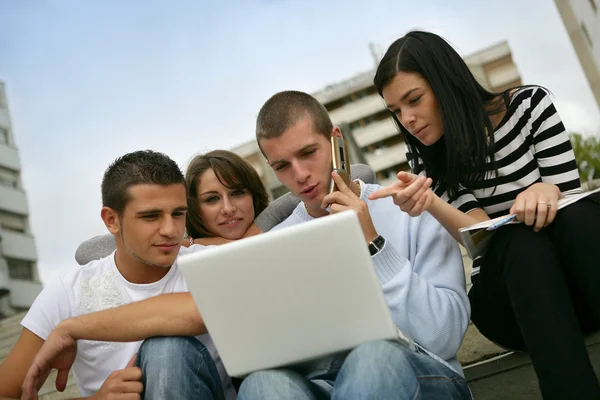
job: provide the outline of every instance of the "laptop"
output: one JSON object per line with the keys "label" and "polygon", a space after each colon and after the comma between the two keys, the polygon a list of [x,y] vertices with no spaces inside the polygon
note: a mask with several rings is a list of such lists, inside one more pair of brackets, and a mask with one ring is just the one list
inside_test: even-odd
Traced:
{"label": "laptop", "polygon": [[292,365],[351,349],[365,342],[382,339],[399,340],[412,349],[413,343],[393,323],[386,303],[356,214],[351,210],[283,229],[269,232],[193,254],[180,256],[178,264],[229,376],[243,377],[255,371]]}

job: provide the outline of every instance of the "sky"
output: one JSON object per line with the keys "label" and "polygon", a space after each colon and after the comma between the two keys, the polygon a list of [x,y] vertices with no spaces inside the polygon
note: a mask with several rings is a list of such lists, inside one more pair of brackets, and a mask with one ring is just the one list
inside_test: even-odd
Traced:
{"label": "sky", "polygon": [[376,60],[369,48],[370,42],[383,51],[396,39],[412,29],[426,29],[446,37],[464,56],[506,39],[524,83],[544,85],[552,92],[555,104],[568,129],[590,135],[599,133],[600,113],[553,0],[487,2],[479,0],[368,0],[361,1],[271,0],[179,1],[111,0],[17,0],[0,0],[0,80],[5,82],[12,125],[23,168],[22,177],[30,208],[30,222],[37,246],[39,270],[43,283],[75,267],[74,252],[81,241],[107,232],[101,220],[100,182],[105,169],[117,156],[140,149],[160,150],[184,166],[197,153],[234,146],[253,139],[255,118],[262,103],[279,90],[294,89],[311,92],[375,67]]}

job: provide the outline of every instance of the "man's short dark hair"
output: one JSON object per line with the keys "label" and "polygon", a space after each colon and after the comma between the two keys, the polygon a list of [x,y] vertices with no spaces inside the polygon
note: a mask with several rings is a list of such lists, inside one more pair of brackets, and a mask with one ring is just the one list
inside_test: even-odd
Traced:
{"label": "man's short dark hair", "polygon": [[174,184],[181,184],[185,186],[185,180],[182,172],[176,162],[171,159],[166,155],[162,153],[149,150],[143,150],[130,153],[116,159],[105,171],[101,186],[103,206],[109,207],[116,211],[120,216],[123,212],[126,205],[130,198],[128,190],[131,186],[139,184],[156,184],[166,186]]}
{"label": "man's short dark hair", "polygon": [[262,153],[266,157],[260,143],[261,139],[268,139],[280,137],[285,131],[307,116],[311,118],[314,130],[318,133],[324,136],[329,140],[333,129],[333,125],[326,108],[316,99],[310,95],[303,92],[290,90],[277,93],[267,100],[260,110],[257,118],[256,129],[256,139]]}

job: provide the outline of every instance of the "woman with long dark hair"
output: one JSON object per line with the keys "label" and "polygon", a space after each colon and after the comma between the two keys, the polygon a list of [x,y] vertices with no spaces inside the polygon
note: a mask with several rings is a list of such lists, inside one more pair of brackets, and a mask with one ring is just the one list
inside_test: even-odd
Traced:
{"label": "woman with long dark hair", "polygon": [[372,195],[372,199],[391,196],[400,208],[412,216],[428,211],[460,242],[459,229],[498,216],[510,213],[523,223],[503,227],[497,230],[485,255],[474,261],[470,297],[473,321],[483,335],[504,348],[529,352],[545,399],[600,399],[600,387],[585,347],[583,335],[598,329],[600,319],[600,255],[597,249],[600,237],[600,206],[587,198],[557,212],[557,202],[561,198],[581,191],[576,162],[568,136],[547,91],[539,86],[521,86],[494,94],[480,85],[459,54],[442,38],[430,32],[412,31],[392,44],[378,66],[374,82],[406,140],[409,162],[414,174],[400,172],[396,183]]}

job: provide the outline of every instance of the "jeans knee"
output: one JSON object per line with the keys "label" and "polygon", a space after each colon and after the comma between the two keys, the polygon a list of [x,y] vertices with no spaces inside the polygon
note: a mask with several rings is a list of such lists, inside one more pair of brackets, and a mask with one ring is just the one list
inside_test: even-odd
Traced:
{"label": "jeans knee", "polygon": [[153,337],[145,340],[138,352],[138,365],[142,370],[142,382],[144,386],[144,398],[149,399],[182,398],[193,398],[195,393],[212,393],[213,398],[222,398],[222,388],[217,368],[207,348],[195,337]]}
{"label": "jeans knee", "polygon": [[413,399],[419,388],[419,383],[410,359],[412,352],[400,344],[387,341],[374,341],[360,345],[351,352],[346,359],[337,377],[334,392],[333,399],[375,399],[384,398]]}
{"label": "jeans knee", "polygon": [[145,340],[142,344],[138,352],[137,365],[141,367],[144,372],[151,373],[159,370],[164,371],[168,370],[179,371],[185,368],[190,368],[200,372],[200,370],[208,369],[214,363],[207,348],[195,337],[152,337]]}
{"label": "jeans knee", "polygon": [[288,370],[265,370],[253,373],[244,379],[239,389],[238,396],[239,400],[269,399],[288,398],[297,392],[305,393],[307,389],[304,380],[300,375]]}
{"label": "jeans knee", "polygon": [[205,351],[204,345],[194,337],[152,337],[145,340],[142,344],[138,352],[138,364],[142,366],[145,361],[157,362],[155,361],[180,363],[184,355],[192,353],[199,353]]}
{"label": "jeans knee", "polygon": [[357,347],[349,354],[344,363],[343,367],[346,374],[355,374],[361,376],[366,376],[371,375],[375,377],[383,375],[395,375],[400,369],[408,374],[411,369],[409,357],[410,351],[401,345],[385,340],[379,340],[362,344]]}

